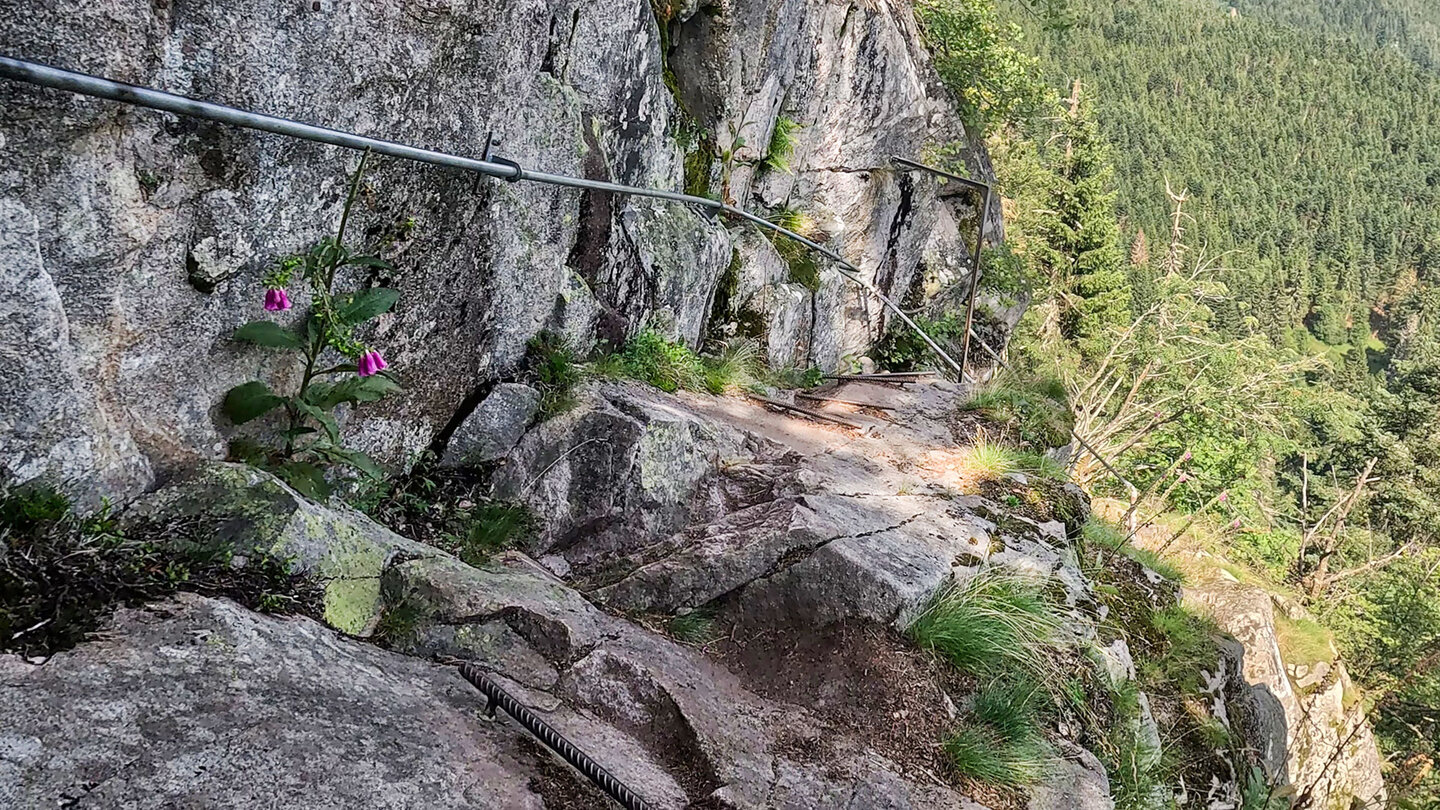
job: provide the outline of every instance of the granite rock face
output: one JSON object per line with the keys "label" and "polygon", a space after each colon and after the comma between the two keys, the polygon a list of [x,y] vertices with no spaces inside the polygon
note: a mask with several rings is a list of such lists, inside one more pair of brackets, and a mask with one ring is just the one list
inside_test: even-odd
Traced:
{"label": "granite rock face", "polygon": [[[22,0],[0,18],[0,52],[83,72],[463,155],[481,155],[489,132],[501,139],[495,153],[541,171],[672,190],[693,186],[763,213],[794,207],[814,220],[817,237],[844,253],[879,287],[901,298],[918,274],[962,270],[976,211],[927,175],[894,171],[890,155],[915,156],[966,137],[933,81],[907,5],[896,1],[842,7],[822,0],[737,0],[688,4],[661,28],[646,0],[454,0],[438,3],[153,3],[146,0]],[[215,407],[228,388],[259,375],[282,389],[299,378],[297,361],[229,340],[234,327],[261,316],[259,277],[272,262],[334,232],[357,155],[337,149],[6,82],[0,93],[0,290],[13,317],[0,318],[0,472],[14,478],[48,477],[87,499],[134,497],[171,469],[223,456],[234,430]],[[746,232],[682,206],[532,183],[511,184],[389,158],[373,157],[348,237],[392,261],[396,269],[356,271],[343,284],[396,286],[401,303],[362,337],[384,351],[405,392],[346,416],[347,440],[397,468],[419,455],[480,385],[512,375],[531,336],[550,328],[584,348],[598,338],[617,341],[651,323],[692,344],[733,321],[751,324],[777,363],[833,367],[864,350],[886,324],[882,308],[822,265],[816,289],[794,283],[771,255],[762,285],[715,306]],[[787,170],[762,167],[772,133],[782,117],[800,125]],[[716,160],[739,136],[747,142],[728,167]],[[309,296],[297,287],[292,294],[298,318]],[[970,155],[973,170],[985,174],[984,156]]]}
{"label": "granite rock face", "polygon": [[[1228,690],[1236,707],[1241,730],[1275,783],[1294,785],[1298,796],[1308,794],[1315,806],[1384,805],[1386,798],[1379,751],[1362,704],[1345,699],[1354,690],[1343,662],[1286,661],[1279,642],[1275,623],[1287,608],[1262,589],[1232,581],[1217,580],[1185,588],[1185,599],[1214,617],[1218,625],[1237,641],[1232,656],[1236,661]],[[1319,664],[1325,665],[1326,675],[1314,681],[1296,676],[1302,665],[1308,669]]]}

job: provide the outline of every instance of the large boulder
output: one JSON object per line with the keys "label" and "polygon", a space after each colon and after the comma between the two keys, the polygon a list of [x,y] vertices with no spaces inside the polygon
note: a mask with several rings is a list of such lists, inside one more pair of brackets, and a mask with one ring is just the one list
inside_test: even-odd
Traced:
{"label": "large boulder", "polygon": [[1257,753],[1270,777],[1278,783],[1294,785],[1298,796],[1308,794],[1317,807],[1353,801],[1366,805],[1383,804],[1386,796],[1377,745],[1361,704],[1350,699],[1355,694],[1342,661],[1327,666],[1328,677],[1301,688],[1294,680],[1295,664],[1307,666],[1313,662],[1286,662],[1277,633],[1277,598],[1262,588],[1220,576],[1183,589],[1186,602],[1209,614],[1244,650],[1234,650],[1231,656],[1240,658],[1236,682],[1230,689],[1245,740]]}
{"label": "large boulder", "polygon": [[[554,766],[517,726],[483,719],[484,698],[452,670],[343,638],[308,618],[281,619],[254,614],[230,602],[184,594],[146,610],[123,610],[110,622],[103,639],[57,655],[40,667],[11,656],[0,656],[0,713],[7,718],[0,735],[0,806],[16,807],[84,806],[98,808],[230,807],[385,808],[544,808],[578,785],[562,770],[559,787],[543,785]],[[592,751],[607,768],[636,786],[647,784],[643,767],[617,749]]]}

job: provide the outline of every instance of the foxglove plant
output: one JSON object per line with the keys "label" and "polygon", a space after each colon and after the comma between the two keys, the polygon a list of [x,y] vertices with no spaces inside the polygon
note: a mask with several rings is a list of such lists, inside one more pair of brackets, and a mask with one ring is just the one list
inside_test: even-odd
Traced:
{"label": "foxglove plant", "polygon": [[232,454],[273,471],[305,495],[323,499],[332,491],[324,473],[328,466],[342,464],[378,480],[384,474],[366,454],[343,446],[333,411],[341,405],[373,402],[399,389],[379,351],[357,339],[356,329],[394,307],[399,293],[388,288],[369,288],[342,294],[335,289],[337,271],[349,265],[388,269],[390,265],[375,257],[354,252],[344,244],[345,231],[365,165],[363,156],[350,184],[337,235],[320,241],[306,252],[282,259],[265,277],[264,310],[275,313],[292,308],[287,288],[298,279],[310,286],[311,310],[295,329],[288,329],[271,320],[257,320],[243,325],[233,335],[235,340],[300,354],[304,361],[304,372],[296,389],[289,396],[276,393],[262,380],[253,380],[232,388],[224,397],[223,410],[236,425],[245,424],[277,410],[283,410],[282,446],[264,447],[242,442],[232,443]]}

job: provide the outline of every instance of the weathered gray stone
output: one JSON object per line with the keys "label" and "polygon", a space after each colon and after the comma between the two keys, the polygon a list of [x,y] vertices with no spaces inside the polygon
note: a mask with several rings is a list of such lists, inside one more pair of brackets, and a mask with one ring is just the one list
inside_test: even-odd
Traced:
{"label": "weathered gray stone", "polygon": [[[675,404],[644,384],[606,383],[587,386],[573,410],[541,423],[524,436],[496,477],[494,492],[498,498],[522,501],[544,520],[545,527],[530,549],[538,557],[559,546],[572,565],[633,550],[652,538],[678,531],[700,516],[719,514],[724,508],[712,486],[721,459],[747,455],[747,437],[722,428]],[[585,544],[574,546],[583,536]]]}
{"label": "weathered gray stone", "polygon": [[328,508],[304,498],[269,473],[239,464],[214,463],[203,466],[192,476],[164,488],[136,503],[123,517],[128,522],[147,522],[160,527],[173,527],[177,541],[209,543],[214,549],[234,553],[238,565],[248,557],[265,554],[287,561],[291,571],[315,577],[324,584],[324,621],[345,632],[362,636],[371,634],[382,610],[380,575],[398,558],[446,556],[438,550],[395,534],[347,507]]}
{"label": "weathered gray stone", "polygon": [[1355,799],[1361,803],[1383,804],[1386,796],[1377,746],[1360,706],[1347,706],[1343,696],[1349,681],[1342,662],[1335,665],[1335,679],[1329,687],[1302,693],[1292,684],[1275,629],[1275,604],[1270,594],[1254,586],[1219,579],[1184,588],[1186,602],[1200,607],[1243,646],[1243,661],[1232,691],[1247,743],[1257,751],[1273,780],[1296,786],[1299,791],[1309,790],[1317,804],[1328,805]]}
{"label": "weathered gray stone", "polygon": [[518,443],[538,411],[540,400],[539,392],[525,384],[503,383],[496,386],[452,434],[441,461],[443,467],[455,467],[493,462],[505,457]]}
{"label": "weathered gray stone", "polygon": [[1044,780],[1031,788],[1027,810],[1114,810],[1115,804],[1110,795],[1110,785],[1103,765],[1090,752],[1071,743],[1062,742],[1060,749],[1062,756],[1053,766],[1053,773]]}
{"label": "weathered gray stone", "polygon": [[[0,805],[18,808],[74,805],[98,808],[228,807],[385,808],[540,808],[545,805],[528,785],[538,770],[537,754],[526,749],[516,726],[482,720],[483,699],[451,670],[341,638],[312,620],[263,617],[227,601],[182,595],[153,611],[122,610],[101,640],[58,654],[40,667],[0,655],[0,713],[6,718],[0,737]],[[611,770],[624,774],[628,763],[597,751]]]}

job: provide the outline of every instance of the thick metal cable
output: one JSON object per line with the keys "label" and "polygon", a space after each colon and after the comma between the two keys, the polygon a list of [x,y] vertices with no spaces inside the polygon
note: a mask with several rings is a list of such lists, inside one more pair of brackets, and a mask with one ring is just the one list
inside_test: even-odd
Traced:
{"label": "thick metal cable", "polygon": [[502,709],[545,745],[564,759],[627,810],[646,810],[647,804],[614,776],[500,687],[474,662],[461,664],[460,674],[488,698],[491,714],[497,706]]}
{"label": "thick metal cable", "polygon": [[665,190],[643,188],[529,170],[509,160],[467,158],[248,111],[0,55],[0,77],[8,79],[285,136],[475,172],[511,182],[528,181],[672,201],[734,215],[800,243],[834,262],[840,275],[876,296],[964,380],[965,370],[893,301],[875,286],[857,275],[860,269],[836,253],[807,238],[756,215],[717,200]]}

